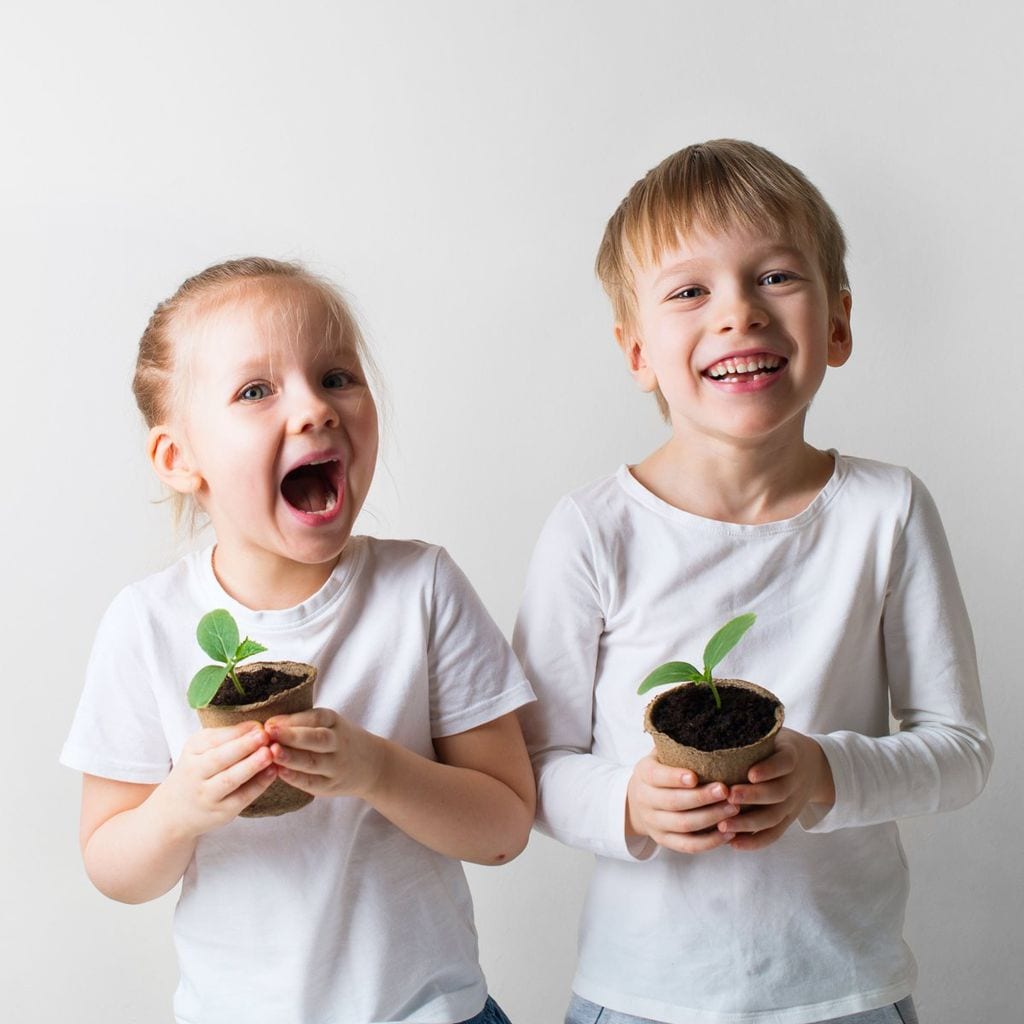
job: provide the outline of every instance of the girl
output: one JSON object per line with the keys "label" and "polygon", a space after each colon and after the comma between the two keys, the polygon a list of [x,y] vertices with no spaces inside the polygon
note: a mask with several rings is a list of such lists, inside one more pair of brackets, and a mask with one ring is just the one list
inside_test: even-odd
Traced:
{"label": "girl", "polygon": [[[506,1022],[488,995],[478,959],[470,896],[459,859],[494,865],[513,859],[526,845],[534,808],[533,776],[514,712],[533,695],[497,627],[445,550],[421,543],[350,535],[374,473],[378,443],[377,412],[366,381],[364,344],[352,315],[336,290],[297,265],[256,258],[223,263],[188,280],[153,315],[140,343],[134,391],[148,426],[148,458],[179,504],[209,517],[217,542],[118,594],[99,627],[79,708],[61,762],[84,773],[80,844],[89,878],[108,897],[132,904],[157,898],[183,880],[174,926],[181,971],[174,1012],[182,1024],[248,1021],[351,1024],[374,1022]],[[184,689],[205,658],[194,639],[198,618],[217,606],[229,609],[246,633],[269,647],[268,658],[311,662],[318,667],[317,709],[231,728],[199,730]],[[301,811],[274,819],[237,817],[276,777],[318,797]]]}

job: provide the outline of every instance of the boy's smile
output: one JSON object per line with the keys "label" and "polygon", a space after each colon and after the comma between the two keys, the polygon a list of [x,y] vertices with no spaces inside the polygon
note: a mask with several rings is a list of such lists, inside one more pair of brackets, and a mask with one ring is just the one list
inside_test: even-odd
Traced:
{"label": "boy's smile", "polygon": [[[277,285],[246,292],[209,313],[181,344],[190,346],[189,384],[175,428],[177,458],[189,488],[211,520],[217,537],[216,570],[227,590],[249,593],[266,580],[265,591],[293,604],[314,592],[330,573],[348,539],[373,478],[378,444],[377,412],[356,353],[349,341],[339,340],[319,297],[303,285]],[[286,607],[276,598],[266,597],[258,607]]]}
{"label": "boy's smile", "polygon": [[733,229],[716,234],[691,234],[648,266],[635,266],[636,323],[615,329],[635,377],[644,390],[660,389],[668,406],[674,436],[692,441],[713,438],[747,445],[763,439],[802,439],[803,419],[828,365],[841,366],[850,353],[849,294],[829,297],[815,253],[789,239]]}

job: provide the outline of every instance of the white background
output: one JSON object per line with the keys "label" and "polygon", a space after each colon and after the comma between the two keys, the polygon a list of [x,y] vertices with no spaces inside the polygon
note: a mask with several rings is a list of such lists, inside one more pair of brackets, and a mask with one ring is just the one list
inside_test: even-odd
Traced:
{"label": "white background", "polygon": [[[109,903],[86,882],[77,851],[78,777],[55,762],[76,703],[93,628],[120,586],[165,565],[178,549],[142,451],[143,432],[128,391],[136,342],[152,307],[190,273],[228,256],[256,253],[305,260],[352,293],[388,385],[388,443],[362,529],[447,544],[509,633],[531,547],[545,515],[561,493],[648,453],[664,435],[653,401],[635,393],[611,337],[609,310],[590,269],[604,222],[633,181],[671,151],[708,137],[735,136],[764,144],[803,169],[836,208],[850,237],[855,343],[853,361],[829,375],[809,420],[813,443],[911,466],[930,486],[943,513],[975,627],[997,760],[986,794],[964,811],[905,824],[914,887],[906,931],[922,965],[917,999],[924,1024],[1003,1024],[1017,1019],[1022,944],[1021,685],[1021,262],[1022,108],[1018,48],[1024,23],[1017,4],[927,2],[281,3],[27,3],[6,10],[0,35],[2,365],[4,716],[0,983],[5,1021],[166,1022],[176,973],[169,930],[173,896],[139,908]],[[560,1022],[572,970],[575,923],[590,860],[536,836],[520,860],[503,869],[471,869],[485,967],[493,990],[517,1024]]]}

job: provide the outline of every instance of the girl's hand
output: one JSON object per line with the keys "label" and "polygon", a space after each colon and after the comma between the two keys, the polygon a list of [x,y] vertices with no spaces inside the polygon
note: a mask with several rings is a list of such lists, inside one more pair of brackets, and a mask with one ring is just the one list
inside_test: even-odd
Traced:
{"label": "girl's hand", "polygon": [[170,774],[154,793],[164,820],[174,833],[183,837],[194,838],[229,822],[270,786],[277,774],[269,749],[269,738],[258,721],[221,728],[205,728],[190,736],[182,748],[181,755]]}
{"label": "girl's hand", "polygon": [[721,830],[721,825],[739,813],[738,807],[727,801],[728,788],[719,782],[698,786],[696,775],[691,771],[662,765],[652,752],[635,765],[627,790],[626,824],[627,834],[649,836],[659,845],[674,851],[691,854],[705,852],[733,841],[733,834]]}
{"label": "girl's hand", "polygon": [[315,708],[309,711],[269,719],[264,725],[270,741],[270,753],[280,778],[294,787],[317,796],[356,796],[368,800],[380,774],[382,753],[377,737],[351,724],[335,712],[325,708]]}
{"label": "girl's hand", "polygon": [[753,766],[748,773],[748,783],[731,786],[728,799],[730,803],[743,808],[743,813],[719,824],[718,828],[724,834],[733,836],[732,847],[738,850],[757,850],[774,843],[798,817],[808,803],[832,804],[836,798],[830,766],[820,746],[813,740],[795,731],[784,728],[777,735],[775,752],[768,758]]}

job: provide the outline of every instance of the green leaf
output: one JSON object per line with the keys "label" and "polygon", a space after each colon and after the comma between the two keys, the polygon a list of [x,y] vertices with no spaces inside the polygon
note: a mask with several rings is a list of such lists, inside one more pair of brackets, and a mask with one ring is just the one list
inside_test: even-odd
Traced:
{"label": "green leaf", "polygon": [[202,649],[212,658],[226,664],[232,660],[239,645],[239,634],[237,626],[231,614],[226,609],[216,609],[202,616],[197,628],[197,639]]}
{"label": "green leaf", "polygon": [[647,676],[638,688],[637,693],[642,694],[655,687],[685,681],[697,681],[703,679],[702,675],[697,668],[687,662],[669,662],[657,668]]}
{"label": "green leaf", "polygon": [[195,709],[207,706],[216,694],[227,675],[227,671],[223,665],[208,665],[198,671],[189,685],[187,698],[190,706]]}
{"label": "green leaf", "polygon": [[702,677],[709,679],[714,668],[737,643],[753,624],[756,618],[755,613],[747,613],[731,620],[715,633],[709,641],[704,652],[704,672]]}
{"label": "green leaf", "polygon": [[244,659],[266,651],[267,647],[246,637],[239,645],[234,655],[234,661],[236,664]]}

